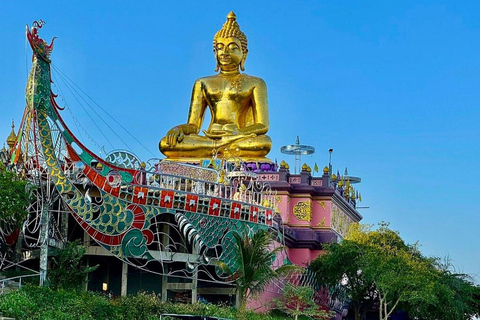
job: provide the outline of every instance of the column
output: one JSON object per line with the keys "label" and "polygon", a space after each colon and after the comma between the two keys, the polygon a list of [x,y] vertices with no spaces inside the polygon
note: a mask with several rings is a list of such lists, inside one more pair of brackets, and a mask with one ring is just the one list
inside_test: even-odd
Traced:
{"label": "column", "polygon": [[121,296],[125,296],[127,295],[128,281],[128,264],[124,262],[122,264],[121,283]]}

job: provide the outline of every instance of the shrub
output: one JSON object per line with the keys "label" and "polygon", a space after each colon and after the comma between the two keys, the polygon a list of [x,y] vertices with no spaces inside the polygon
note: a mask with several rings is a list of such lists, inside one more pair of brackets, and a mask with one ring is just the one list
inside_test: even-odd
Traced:
{"label": "shrub", "polygon": [[18,290],[0,297],[0,314],[20,320],[24,320],[71,319],[89,320],[102,319],[118,319],[119,313],[107,298],[90,292],[72,290],[68,291],[64,290],[59,290],[55,291],[47,287],[25,286]]}
{"label": "shrub", "polygon": [[68,289],[80,290],[83,286],[89,273],[95,270],[99,266],[90,267],[85,265],[82,260],[83,257],[86,252],[86,248],[80,245],[78,241],[74,241],[72,242],[68,242],[63,250],[58,250],[58,255],[52,259],[53,265],[52,269],[48,272],[48,279],[51,287],[55,289],[59,288]]}
{"label": "shrub", "polygon": [[154,316],[158,319],[158,314],[163,313],[161,306],[163,304],[157,295],[153,294],[149,294],[145,292],[140,292],[135,295],[129,295],[125,297],[121,297],[111,302],[115,305],[118,311],[121,315],[123,320],[149,319],[149,317]]}
{"label": "shrub", "polygon": [[[54,290],[48,287],[24,286],[19,290],[0,296],[0,314],[20,320],[68,320],[72,319],[81,320],[109,320],[113,319],[128,320],[157,320],[160,313],[193,314],[215,316],[234,320],[239,318],[238,312],[235,308],[223,305],[205,304],[201,303],[191,304],[183,304],[162,302],[157,295],[143,292],[133,295],[112,299],[102,295],[90,292],[74,290]],[[285,317],[266,314],[257,314],[250,310],[247,310],[245,317],[250,320],[285,320]]]}

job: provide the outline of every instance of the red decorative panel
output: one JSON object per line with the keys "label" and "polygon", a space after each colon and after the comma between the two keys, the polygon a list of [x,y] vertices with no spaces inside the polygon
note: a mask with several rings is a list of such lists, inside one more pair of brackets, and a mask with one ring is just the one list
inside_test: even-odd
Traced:
{"label": "red decorative panel", "polygon": [[230,217],[233,219],[240,219],[240,215],[242,206],[241,204],[236,202],[232,202],[231,205],[231,210]]}
{"label": "red decorative panel", "polygon": [[211,215],[218,216],[220,211],[221,201],[221,200],[216,198],[212,198],[210,199],[209,210],[209,215]]}
{"label": "red decorative panel", "polygon": [[134,193],[133,202],[135,203],[142,204],[146,204],[148,189],[146,188],[139,187],[135,187],[134,189]]}
{"label": "red decorative panel", "polygon": [[266,225],[272,226],[273,222],[273,215],[272,210],[266,210],[266,222],[265,220]]}
{"label": "red decorative panel", "polygon": [[161,195],[161,197],[160,206],[166,208],[172,208],[173,206],[174,197],[174,193],[175,192],[171,191],[162,190]]}
{"label": "red decorative panel", "polygon": [[251,205],[250,212],[250,219],[248,219],[252,222],[256,222],[258,221],[258,217],[259,213],[258,207],[252,206]]}
{"label": "red decorative panel", "polygon": [[185,209],[186,210],[192,212],[196,212],[197,210],[198,201],[198,197],[197,195],[187,194],[186,198]]}

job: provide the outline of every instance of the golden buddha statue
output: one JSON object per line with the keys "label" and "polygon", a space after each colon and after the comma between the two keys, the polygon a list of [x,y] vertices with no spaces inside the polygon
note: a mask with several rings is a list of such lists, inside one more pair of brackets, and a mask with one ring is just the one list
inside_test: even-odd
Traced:
{"label": "golden buddha statue", "polygon": [[[266,134],[269,127],[267,90],[265,82],[260,78],[255,77],[242,73],[248,52],[246,35],[240,30],[234,13],[230,12],[222,29],[215,34],[213,42],[214,52],[217,63],[216,72],[220,70],[218,74],[201,78],[196,80],[193,89],[187,123],[173,127],[159,143],[159,149],[169,160],[178,160],[197,161],[217,155],[227,157],[234,156],[239,157],[246,161],[268,161],[265,157],[271,148],[271,140]],[[204,135],[199,135],[207,106],[211,113],[211,121],[207,130],[203,130]]]}

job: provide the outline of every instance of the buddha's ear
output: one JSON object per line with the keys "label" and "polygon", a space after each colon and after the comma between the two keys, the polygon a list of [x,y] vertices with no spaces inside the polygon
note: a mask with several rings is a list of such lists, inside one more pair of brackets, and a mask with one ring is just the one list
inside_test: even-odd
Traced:
{"label": "buddha's ear", "polygon": [[214,51],[214,56],[216,63],[216,68],[214,72],[218,72],[220,68],[218,61],[217,54],[216,50],[214,48],[213,53]]}
{"label": "buddha's ear", "polygon": [[245,49],[245,50],[242,57],[240,64],[240,68],[242,72],[243,71],[246,69],[244,69],[245,61],[247,57],[248,51],[248,49]]}

